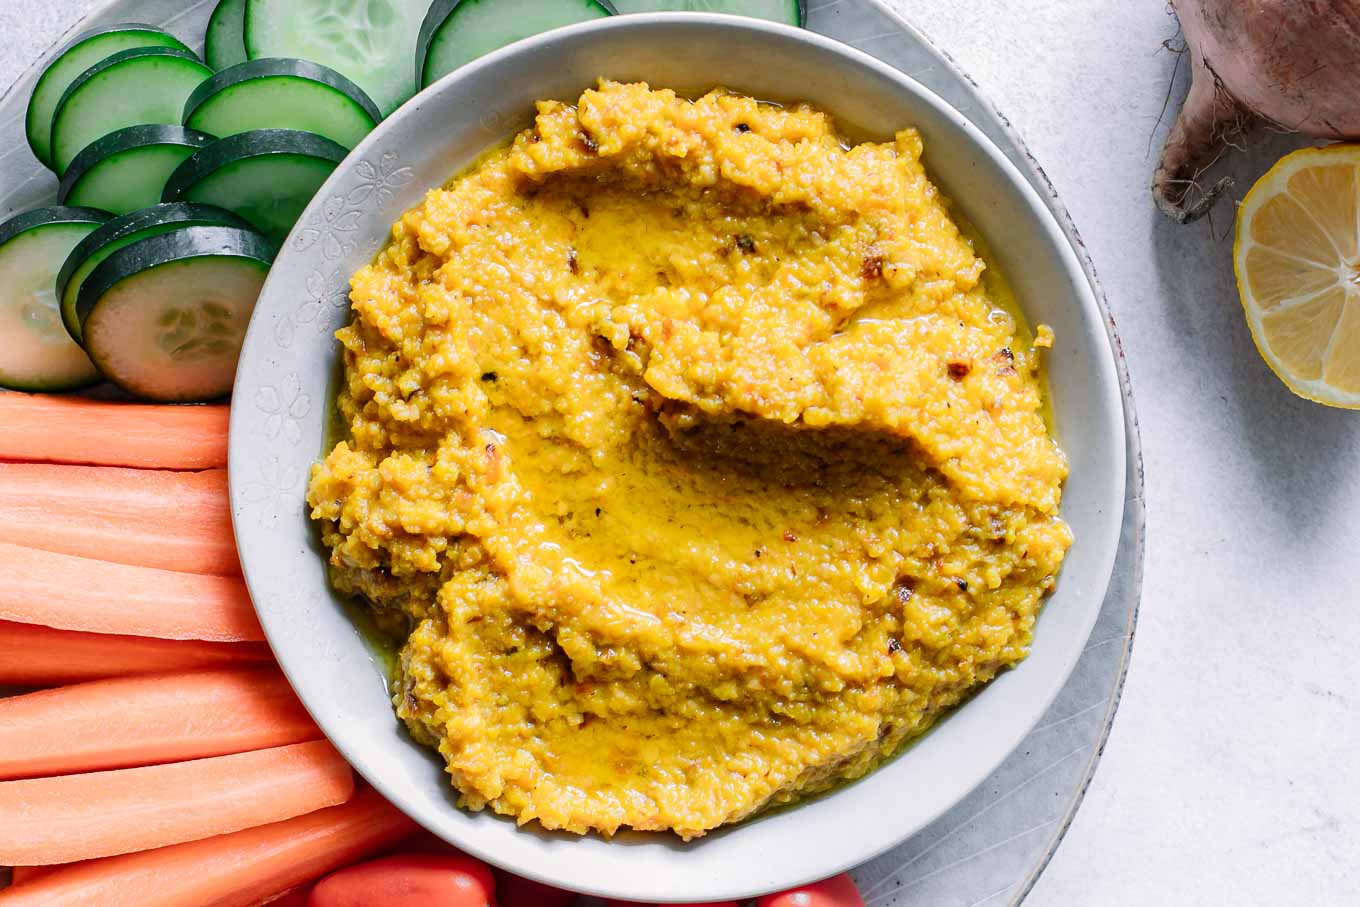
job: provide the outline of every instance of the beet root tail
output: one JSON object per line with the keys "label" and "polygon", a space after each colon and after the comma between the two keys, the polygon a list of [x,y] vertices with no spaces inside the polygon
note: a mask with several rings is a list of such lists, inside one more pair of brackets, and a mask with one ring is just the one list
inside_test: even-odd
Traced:
{"label": "beet root tail", "polygon": [[1190,90],[1164,148],[1152,185],[1153,196],[1159,209],[1169,218],[1179,224],[1187,224],[1204,216],[1233,185],[1233,179],[1225,177],[1206,187],[1202,182],[1203,175],[1222,155],[1227,148],[1250,128],[1255,117],[1228,92],[1205,62],[1197,57]]}

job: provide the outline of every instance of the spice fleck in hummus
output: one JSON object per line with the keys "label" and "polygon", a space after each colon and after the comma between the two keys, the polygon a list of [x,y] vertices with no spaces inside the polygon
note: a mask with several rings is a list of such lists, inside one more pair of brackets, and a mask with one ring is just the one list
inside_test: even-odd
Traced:
{"label": "spice fleck in hummus", "polygon": [[370,601],[381,622],[405,637],[394,703],[417,739],[439,749],[463,804],[574,832],[670,829],[687,838],[867,772],[1027,651],[1035,619],[1072,539],[1057,513],[1067,462],[1045,428],[1035,352],[980,282],[984,266],[922,168],[920,136],[908,129],[890,143],[846,146],[825,114],[715,91],[695,102],[639,84],[603,83],[576,103],[541,102],[535,125],[399,220],[390,247],[353,278],[354,322],[338,333],[346,354],[339,406],[348,434],[313,472],[309,498],[331,552],[335,584]]}

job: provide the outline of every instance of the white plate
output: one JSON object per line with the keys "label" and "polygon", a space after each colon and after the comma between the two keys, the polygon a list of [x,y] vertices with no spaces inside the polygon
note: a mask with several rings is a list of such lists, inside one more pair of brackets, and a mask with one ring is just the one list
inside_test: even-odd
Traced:
{"label": "white plate", "polygon": [[[901,842],[964,797],[1003,761],[1048,708],[1077,661],[1104,599],[1120,534],[1125,488],[1125,428],[1120,384],[1100,308],[1069,240],[1030,183],[975,126],[916,82],[871,57],[810,32],[726,16],[627,16],[551,33],[498,52],[443,80],[392,116],[350,156],[308,209],[271,274],[249,333],[236,389],[231,442],[233,509],[246,577],[276,653],[299,693],[332,740],[373,784],[425,826],[470,852],[522,874],[588,893],[647,900],[699,901],[746,896],[842,871]],[[989,240],[1031,318],[1054,325],[1059,341],[1049,358],[1058,433],[1073,462],[1063,510],[1078,538],[1039,624],[1032,655],[1021,667],[1002,676],[900,758],[859,782],[794,809],[764,816],[685,845],[665,836],[572,837],[519,830],[507,819],[458,811],[437,759],[408,740],[393,717],[376,663],[325,584],[324,562],[303,504],[308,467],[322,451],[327,384],[338,351],[330,334],[346,320],[346,278],[382,247],[391,221],[486,148],[529,122],[533,99],[571,98],[601,75],[693,89],[719,84],[764,97],[801,97],[883,138],[907,123],[922,129],[930,171]]]}

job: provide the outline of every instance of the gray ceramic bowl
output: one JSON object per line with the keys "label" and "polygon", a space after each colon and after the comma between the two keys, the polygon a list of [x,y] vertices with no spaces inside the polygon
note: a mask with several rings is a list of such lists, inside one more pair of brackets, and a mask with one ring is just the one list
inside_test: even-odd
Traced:
{"label": "gray ceramic bowl", "polygon": [[[1113,565],[1123,510],[1125,471],[1124,422],[1113,354],[1089,285],[1068,240],[1027,181],[975,127],[910,78],[862,53],[807,31],[725,16],[692,14],[620,17],[549,33],[499,51],[441,80],[388,119],[346,160],[311,204],[280,255],[253,318],[242,357],[232,415],[230,460],[233,513],[245,574],[271,644],[300,696],[329,737],[369,781],[416,820],[448,841],[501,867],[573,890],[613,897],[672,902],[736,898],[778,889],[845,870],[899,843],[956,803],[999,765],[1050,705],[1079,657],[1100,608]],[[988,240],[1031,319],[1052,324],[1059,339],[1049,358],[1058,434],[1073,463],[1063,510],[1077,537],[1058,587],[1039,622],[1031,658],[1002,676],[898,759],[832,794],[683,844],[668,836],[624,835],[612,841],[541,833],[496,816],[460,812],[438,759],[409,740],[393,716],[379,665],[326,584],[324,558],[307,519],[304,501],[308,468],[321,455],[328,416],[327,388],[339,354],[332,334],[347,318],[347,277],[380,250],[395,218],[489,147],[529,124],[535,99],[573,99],[601,75],[690,91],[723,85],[758,97],[807,99],[863,134],[886,139],[907,124],[922,130],[930,172]]]}

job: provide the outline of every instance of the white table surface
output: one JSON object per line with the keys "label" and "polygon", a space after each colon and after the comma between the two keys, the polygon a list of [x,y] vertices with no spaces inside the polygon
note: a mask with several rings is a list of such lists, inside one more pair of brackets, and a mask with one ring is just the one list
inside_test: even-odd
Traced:
{"label": "white table surface", "polygon": [[[1360,414],[1327,410],[1292,397],[1259,360],[1241,316],[1231,271],[1231,203],[1218,208],[1212,222],[1176,228],[1156,214],[1146,189],[1165,122],[1159,119],[1178,58],[1161,47],[1178,29],[1159,0],[891,0],[968,70],[1022,133],[1070,208],[1105,283],[1129,359],[1145,445],[1149,518],[1148,570],[1141,620],[1123,703],[1100,770],[1068,837],[1029,901],[1029,905],[1337,905],[1357,903],[1360,876]],[[7,85],[95,0],[0,0],[0,83]],[[1232,168],[1247,184],[1296,141],[1258,138]],[[1182,66],[1172,101],[1184,91]]]}

